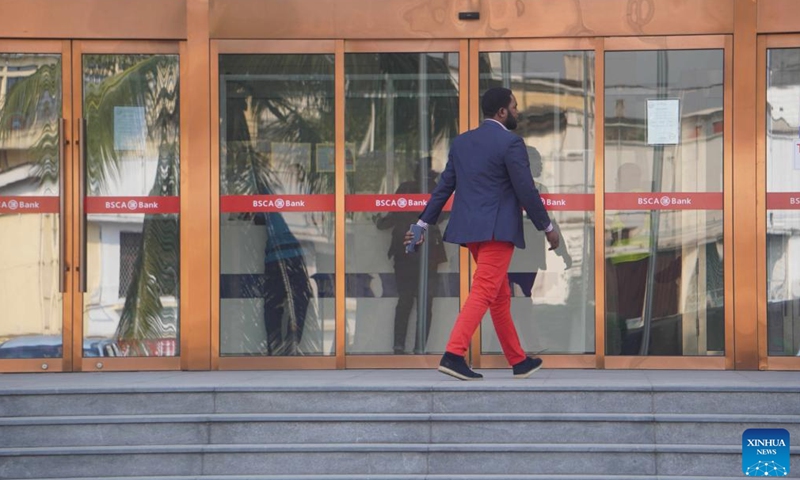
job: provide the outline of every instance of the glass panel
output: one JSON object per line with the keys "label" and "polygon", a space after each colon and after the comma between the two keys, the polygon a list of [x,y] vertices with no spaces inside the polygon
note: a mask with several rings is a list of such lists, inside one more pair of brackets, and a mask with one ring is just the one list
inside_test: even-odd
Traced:
{"label": "glass panel", "polygon": [[86,124],[86,143],[87,291],[84,297],[84,356],[175,356],[179,354],[178,296],[179,292],[179,150],[180,142],[179,93],[179,59],[177,55],[83,55],[83,113]]}
{"label": "glass panel", "polygon": [[[568,51],[564,52],[493,52],[480,54],[480,91],[502,86],[514,92],[520,116],[516,131],[527,144],[532,174],[552,218],[562,234],[560,248],[549,252],[544,233],[537,231],[530,220],[524,222],[526,249],[516,249],[509,268],[508,279],[512,291],[511,311],[523,347],[527,352],[566,353],[578,354],[594,352],[594,187],[594,52]],[[482,324],[482,354],[499,354],[501,349],[491,321],[491,314],[487,313]]]}
{"label": "glass panel", "polygon": [[220,233],[220,354],[224,356],[242,355],[335,355],[335,268],[334,161],[334,55],[220,55],[220,61]]}
{"label": "glass panel", "polygon": [[62,296],[59,290],[59,262],[61,235],[59,227],[59,122],[61,118],[62,76],[60,55],[0,54],[0,312],[0,358],[62,357]]}
{"label": "glass panel", "polygon": [[458,53],[346,54],[346,128],[347,194],[346,244],[347,350],[348,354],[421,353],[439,353],[443,351],[459,308],[458,246],[441,242],[441,235],[447,224],[446,213],[430,231],[429,239],[418,254],[405,255],[401,239],[410,224],[415,222],[446,163],[450,142],[458,133],[459,107]]}
{"label": "glass panel", "polygon": [[767,301],[768,355],[800,356],[800,49],[774,49],[768,51],[767,119]]}
{"label": "glass panel", "polygon": [[718,50],[606,52],[605,106],[606,270],[606,354],[611,355],[724,355],[723,197],[723,50]]}

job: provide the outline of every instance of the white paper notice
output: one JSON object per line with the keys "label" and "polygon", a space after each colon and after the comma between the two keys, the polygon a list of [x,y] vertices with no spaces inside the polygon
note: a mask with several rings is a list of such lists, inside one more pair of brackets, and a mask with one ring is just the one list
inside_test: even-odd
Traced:
{"label": "white paper notice", "polygon": [[114,106],[114,148],[118,151],[141,151],[145,150],[146,133],[145,112],[144,107],[124,107]]}
{"label": "white paper notice", "polygon": [[679,143],[680,139],[680,115],[679,111],[680,101],[677,99],[664,99],[662,100],[647,100],[647,143],[650,145],[674,145]]}
{"label": "white paper notice", "polygon": [[793,164],[794,170],[800,170],[800,139],[795,139],[793,143]]}

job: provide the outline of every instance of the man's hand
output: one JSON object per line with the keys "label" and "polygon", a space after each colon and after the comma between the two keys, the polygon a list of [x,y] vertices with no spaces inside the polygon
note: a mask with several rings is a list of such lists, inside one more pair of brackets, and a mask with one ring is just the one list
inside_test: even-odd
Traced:
{"label": "man's hand", "polygon": [[[406,246],[410,244],[413,240],[413,234],[410,230],[406,232],[404,239],[404,245]],[[423,232],[418,242],[417,241],[417,245],[421,245],[424,241],[425,239],[425,232]]]}
{"label": "man's hand", "polygon": [[550,246],[549,250],[555,250],[559,247],[560,243],[560,236],[557,228],[554,227],[550,232],[545,233],[546,238]]}

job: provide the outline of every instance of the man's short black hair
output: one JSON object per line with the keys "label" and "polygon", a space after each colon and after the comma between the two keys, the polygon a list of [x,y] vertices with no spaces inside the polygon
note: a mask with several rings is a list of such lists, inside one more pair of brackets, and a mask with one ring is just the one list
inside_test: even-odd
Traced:
{"label": "man's short black hair", "polygon": [[508,108],[511,102],[512,92],[510,89],[499,87],[494,87],[486,91],[483,95],[481,103],[482,112],[485,118],[489,118],[494,117],[501,108]]}

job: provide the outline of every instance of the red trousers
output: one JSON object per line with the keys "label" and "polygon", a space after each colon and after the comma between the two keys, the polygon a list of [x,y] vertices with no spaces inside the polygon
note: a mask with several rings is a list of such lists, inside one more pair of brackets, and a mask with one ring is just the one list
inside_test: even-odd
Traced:
{"label": "red trousers", "polygon": [[467,245],[477,264],[474,274],[470,293],[457,319],[446,347],[446,351],[459,356],[465,356],[471,339],[487,310],[489,311],[504,354],[509,364],[513,365],[524,360],[527,356],[521,346],[517,332],[512,320],[510,309],[511,294],[507,275],[508,268],[514,251],[514,245],[508,242],[486,241]]}

